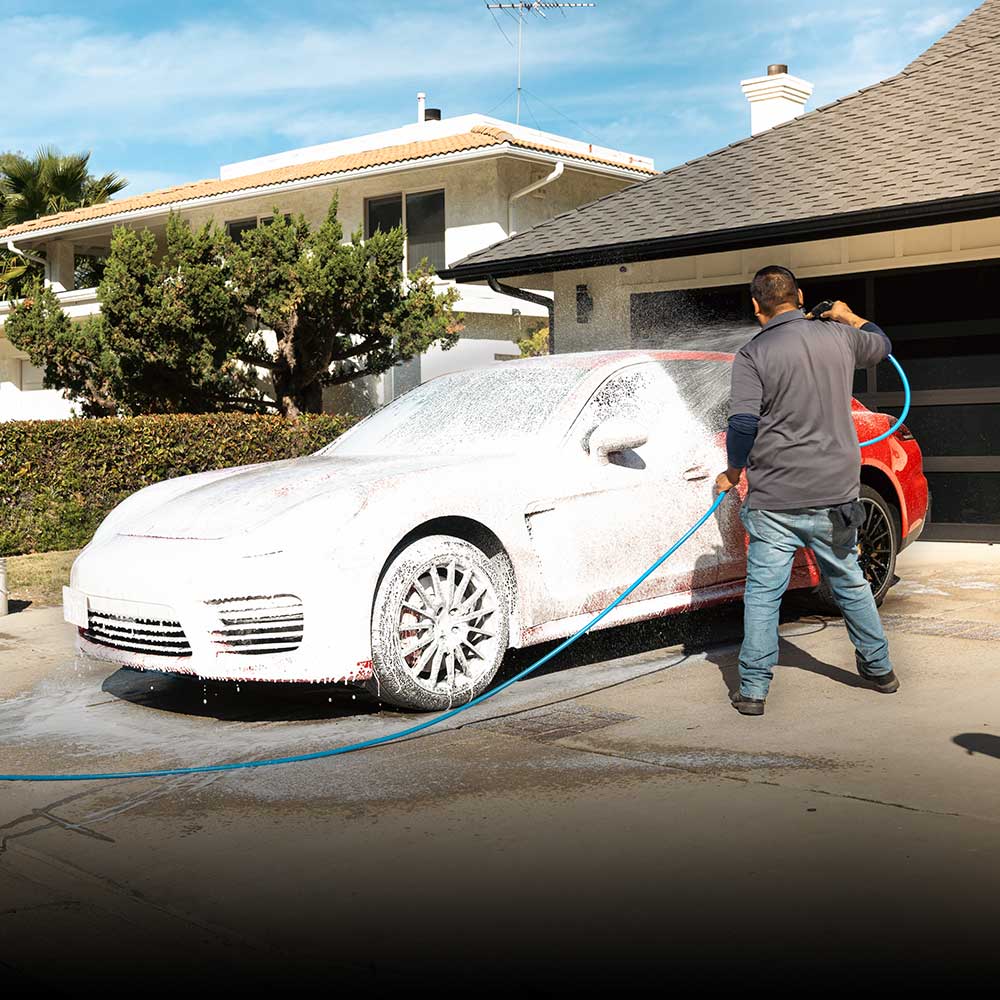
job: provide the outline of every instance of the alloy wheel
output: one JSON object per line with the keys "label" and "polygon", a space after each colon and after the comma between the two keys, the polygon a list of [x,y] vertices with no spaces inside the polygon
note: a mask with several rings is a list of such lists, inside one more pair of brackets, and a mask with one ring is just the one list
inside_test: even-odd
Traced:
{"label": "alloy wheel", "polygon": [[482,675],[493,666],[497,653],[497,629],[494,625],[499,605],[494,587],[485,574],[454,556],[436,561],[416,574],[405,591],[399,610],[398,623],[401,656],[407,672],[420,687],[429,692],[442,693],[471,689]]}
{"label": "alloy wheel", "polygon": [[887,582],[892,571],[894,548],[893,530],[888,515],[878,503],[867,497],[861,497],[861,503],[864,509],[864,520],[858,531],[858,557],[861,568],[873,591],[877,595]]}

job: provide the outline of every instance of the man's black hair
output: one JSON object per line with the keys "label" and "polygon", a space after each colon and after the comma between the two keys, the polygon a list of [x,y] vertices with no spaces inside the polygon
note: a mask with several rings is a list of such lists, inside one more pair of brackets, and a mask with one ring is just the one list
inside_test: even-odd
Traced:
{"label": "man's black hair", "polygon": [[755,275],[751,283],[751,294],[758,304],[761,311],[767,316],[772,316],[783,304],[799,308],[798,284],[794,274],[787,268],[775,264],[760,269]]}

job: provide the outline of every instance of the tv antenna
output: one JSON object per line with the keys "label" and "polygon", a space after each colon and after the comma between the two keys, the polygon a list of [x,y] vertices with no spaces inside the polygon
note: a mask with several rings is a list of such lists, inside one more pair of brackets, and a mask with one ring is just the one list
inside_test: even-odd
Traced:
{"label": "tv antenna", "polygon": [[485,3],[489,11],[499,10],[517,18],[517,77],[515,122],[519,124],[520,118],[522,87],[521,88],[522,66],[523,29],[525,15],[534,13],[546,19],[546,10],[559,10],[564,12],[566,8],[595,8],[597,3],[557,2],[532,2],[532,0],[521,0],[521,2],[499,3]]}

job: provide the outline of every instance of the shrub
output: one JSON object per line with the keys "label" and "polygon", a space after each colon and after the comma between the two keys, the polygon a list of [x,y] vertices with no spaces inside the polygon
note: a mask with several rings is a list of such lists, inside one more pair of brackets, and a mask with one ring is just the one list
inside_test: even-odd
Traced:
{"label": "shrub", "polygon": [[0,556],[80,547],[87,543],[105,515],[124,498],[141,488],[164,479],[213,469],[295,457],[313,452],[337,437],[350,425],[352,418],[334,415],[305,416],[294,422],[275,416],[231,412],[199,415],[168,415],[52,421],[14,421],[0,424]]}

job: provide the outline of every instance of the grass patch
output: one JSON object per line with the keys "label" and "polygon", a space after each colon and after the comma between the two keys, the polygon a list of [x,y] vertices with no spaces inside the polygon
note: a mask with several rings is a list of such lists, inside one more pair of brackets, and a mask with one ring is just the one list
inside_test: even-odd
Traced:
{"label": "grass patch", "polygon": [[56,606],[62,602],[62,586],[69,583],[70,567],[80,550],[58,551],[7,557],[6,562],[7,570],[8,596],[10,601],[30,601],[33,607]]}

